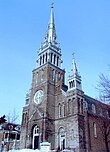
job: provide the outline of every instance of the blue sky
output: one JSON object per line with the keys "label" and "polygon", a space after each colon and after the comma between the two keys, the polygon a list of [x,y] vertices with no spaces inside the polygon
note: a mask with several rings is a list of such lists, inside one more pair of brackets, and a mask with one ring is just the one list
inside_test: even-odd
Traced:
{"label": "blue sky", "polygon": [[[32,71],[36,66],[36,60],[40,45],[43,41],[46,32],[49,19],[50,15],[50,10],[51,0],[0,0],[0,115],[11,113],[15,109],[17,114],[19,114],[19,123],[21,118],[22,108],[25,103],[25,97],[26,93],[30,87],[32,78]],[[66,79],[71,66],[72,60],[72,52],[74,51],[78,69],[82,77],[82,84],[84,92],[89,95],[96,98],[98,97],[98,93],[95,88],[99,80],[99,75],[102,73],[109,74],[108,64],[110,64],[110,4],[110,0],[55,0],[55,21],[58,40],[60,44],[62,53],[63,62],[63,66],[66,70]]]}

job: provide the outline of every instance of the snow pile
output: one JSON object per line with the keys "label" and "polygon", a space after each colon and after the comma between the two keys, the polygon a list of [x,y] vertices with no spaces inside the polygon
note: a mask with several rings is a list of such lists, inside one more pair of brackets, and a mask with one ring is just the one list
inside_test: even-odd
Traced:
{"label": "snow pile", "polygon": [[8,152],[40,152],[40,150],[36,149],[37,150],[29,149],[23,149],[19,150],[11,150]]}

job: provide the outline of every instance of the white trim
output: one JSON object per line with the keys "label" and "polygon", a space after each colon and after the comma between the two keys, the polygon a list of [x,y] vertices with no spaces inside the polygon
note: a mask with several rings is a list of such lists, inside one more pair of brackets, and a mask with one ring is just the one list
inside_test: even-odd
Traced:
{"label": "white trim", "polygon": [[39,136],[38,130],[39,130],[38,126],[36,125],[33,130],[33,142],[32,147],[34,150],[34,141],[36,136]]}

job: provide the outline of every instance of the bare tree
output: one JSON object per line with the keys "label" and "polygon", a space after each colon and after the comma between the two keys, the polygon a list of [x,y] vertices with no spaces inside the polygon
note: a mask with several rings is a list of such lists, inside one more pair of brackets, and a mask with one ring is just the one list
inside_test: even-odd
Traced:
{"label": "bare tree", "polygon": [[103,118],[99,121],[101,121],[99,127],[101,131],[103,140],[105,144],[106,150],[108,152],[110,152],[110,146],[109,148],[110,140],[110,120],[106,118]]}
{"label": "bare tree", "polygon": [[[102,73],[99,77],[99,82],[97,86],[97,88],[100,94],[99,99],[104,102],[110,102],[110,80],[109,76],[107,76],[103,74]],[[106,151],[109,152],[110,152],[110,117],[97,117],[98,122],[99,122],[98,126],[100,129],[104,143],[105,143]],[[110,66],[109,64],[109,68],[110,70]],[[109,112],[110,114],[110,111],[108,111]]]}
{"label": "bare tree", "polygon": [[100,95],[100,100],[106,102],[106,101],[110,101],[110,81],[109,77],[104,75],[105,74],[101,74],[99,77],[99,82],[97,86],[98,91],[99,89]]}
{"label": "bare tree", "polygon": [[0,125],[6,122],[7,120],[4,118],[7,116],[3,115],[4,116],[0,117]]}
{"label": "bare tree", "polygon": [[7,117],[6,115],[7,121],[9,123],[17,123],[17,122],[19,115],[17,114],[15,108],[12,113],[8,113]]}

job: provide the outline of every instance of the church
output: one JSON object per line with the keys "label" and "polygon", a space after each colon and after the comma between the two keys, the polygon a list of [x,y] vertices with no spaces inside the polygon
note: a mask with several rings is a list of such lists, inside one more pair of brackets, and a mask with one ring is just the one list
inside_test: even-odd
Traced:
{"label": "church", "polygon": [[32,83],[31,87],[29,91],[26,95],[26,99],[22,114],[21,134],[20,137],[20,149],[26,148],[39,149],[40,143],[44,141],[48,141],[51,145],[51,149],[59,149],[61,150],[66,149],[70,149],[74,151],[81,152],[98,152],[107,151],[107,147],[109,149],[110,146],[108,141],[110,138],[110,134],[109,129],[102,130],[102,128],[110,127],[110,106],[99,101],[85,94],[82,88],[82,82],[81,77],[78,71],[74,55],[74,52],[72,55],[72,70],[70,69],[71,72],[68,77],[68,84],[65,84],[65,71],[62,67],[62,55],[60,46],[57,40],[56,28],[55,24],[54,15],[54,7],[52,4],[50,18],[46,34],[39,50],[37,60],[37,66],[32,72]]}

